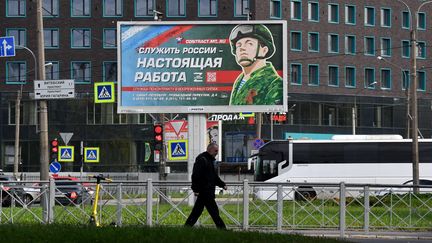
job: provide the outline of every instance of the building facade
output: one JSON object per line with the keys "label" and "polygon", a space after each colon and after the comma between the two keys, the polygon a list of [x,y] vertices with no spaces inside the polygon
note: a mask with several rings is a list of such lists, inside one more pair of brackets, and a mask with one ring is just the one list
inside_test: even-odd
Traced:
{"label": "building facade", "polygon": [[[417,56],[418,117],[420,134],[425,137],[432,137],[432,102],[430,77],[432,64],[429,58],[429,42],[432,38],[431,21],[432,4],[427,4],[418,10],[422,1],[406,1],[407,7],[402,1],[382,0],[363,1],[269,0],[50,0],[43,2],[46,79],[75,79],[76,98],[67,100],[49,100],[49,139],[59,138],[59,133],[74,133],[69,144],[79,148],[82,140],[85,145],[98,146],[101,150],[101,163],[94,165],[84,165],[84,171],[158,171],[146,144],[152,144],[152,125],[157,114],[116,114],[116,104],[95,104],[93,98],[93,83],[99,82],[117,81],[116,21],[169,21],[286,20],[288,28],[288,110],[286,114],[277,114],[280,119],[274,120],[272,114],[261,114],[263,118],[261,137],[265,139],[285,139],[289,136],[313,138],[336,134],[399,134],[407,138],[409,115],[407,98],[412,54]],[[0,57],[0,164],[4,171],[11,171],[13,164],[15,133],[15,107],[18,91],[22,89],[20,125],[21,165],[20,171],[39,171],[38,106],[34,99],[33,80],[37,79],[35,65],[31,52],[37,53],[36,1],[26,0],[5,0],[0,2],[0,36],[15,36],[16,57]],[[255,137],[256,126],[244,120],[223,122],[223,141],[233,134],[247,136],[250,140]],[[417,53],[411,53],[411,29],[417,29]],[[79,171],[81,164],[77,158],[75,163],[64,164],[64,171]],[[185,171],[185,163],[173,163],[172,171]],[[179,119],[186,118],[186,114],[166,114],[167,119],[174,118]],[[222,160],[237,156],[229,154],[226,148],[232,145],[227,142]],[[412,23],[412,15],[416,15],[417,23]],[[79,149],[75,150],[76,157],[80,159]],[[244,155],[232,161],[244,160]]]}

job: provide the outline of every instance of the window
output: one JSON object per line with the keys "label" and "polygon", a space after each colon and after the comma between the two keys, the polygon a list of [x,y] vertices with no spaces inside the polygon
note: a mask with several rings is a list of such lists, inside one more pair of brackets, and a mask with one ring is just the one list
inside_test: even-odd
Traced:
{"label": "window", "polygon": [[135,0],[135,16],[138,17],[153,17],[154,3],[155,0]]}
{"label": "window", "polygon": [[417,23],[418,25],[418,30],[425,30],[426,28],[426,14],[423,12],[419,12],[418,15]]}
{"label": "window", "polygon": [[59,5],[58,0],[43,0],[42,13],[44,17],[58,17],[59,15]]}
{"label": "window", "polygon": [[319,52],[319,33],[313,32],[312,32],[308,34],[308,50],[311,52]]}
{"label": "window", "polygon": [[71,72],[72,70],[71,78],[75,80],[75,83],[83,83],[87,84],[91,82],[91,66],[90,62],[84,61],[86,62],[73,62],[71,63],[72,67]]}
{"label": "window", "polygon": [[356,37],[352,35],[346,35],[345,38],[345,52],[346,54],[350,54],[355,55],[356,53]]}
{"label": "window", "polygon": [[387,8],[382,8],[381,11],[381,26],[384,27],[391,27],[391,9]]}
{"label": "window", "polygon": [[392,83],[391,76],[391,70],[389,69],[381,69],[381,88],[384,89],[391,89],[391,84]]}
{"label": "window", "polygon": [[20,29],[7,29],[6,34],[7,32],[7,36],[13,36],[16,48],[19,48],[18,45],[21,46],[26,46],[26,30],[24,29],[18,28]]}
{"label": "window", "polygon": [[410,21],[409,12],[405,11],[404,11],[402,13],[402,28],[409,29],[410,27]]}
{"label": "window", "polygon": [[293,32],[295,31],[291,32],[291,50],[300,51],[301,51],[302,47],[302,45],[301,40],[302,40],[301,36],[301,32]]}
{"label": "window", "polygon": [[294,84],[301,84],[302,82],[301,65],[302,64],[291,64],[291,83]]}
{"label": "window", "polygon": [[410,41],[406,40],[403,40],[402,43],[402,57],[407,58],[411,57],[410,56],[410,50],[411,46]]}
{"label": "window", "polygon": [[319,84],[319,66],[315,64],[310,64],[308,67],[308,74],[309,82],[308,84],[312,86],[318,86]]}
{"label": "window", "polygon": [[103,10],[104,16],[105,17],[121,17],[122,15],[123,7],[122,0],[103,0],[103,6],[104,12]]}
{"label": "window", "polygon": [[420,91],[425,91],[426,89],[426,72],[424,71],[418,71],[417,74],[417,79],[418,81],[417,86],[417,90]]}
{"label": "window", "polygon": [[365,37],[364,42],[365,47],[364,54],[367,55],[375,55],[375,38],[373,37]]}
{"label": "window", "polygon": [[365,7],[365,15],[364,24],[367,26],[374,26],[375,24],[375,8],[371,7]]}
{"label": "window", "polygon": [[103,65],[103,73],[104,73],[103,77],[103,81],[106,82],[116,82],[117,80],[117,62],[104,62]]}
{"label": "window", "polygon": [[22,61],[23,62],[19,61],[15,62],[7,62],[6,64],[7,68],[6,72],[6,84],[24,84],[26,81],[26,63]]}
{"label": "window", "polygon": [[346,5],[345,8],[345,22],[346,24],[350,24],[352,25],[356,24],[356,7],[353,5]]}
{"label": "window", "polygon": [[59,30],[57,29],[44,29],[44,44],[45,48],[49,49],[50,48],[59,48]]}
{"label": "window", "polygon": [[245,15],[249,14],[249,0],[235,0],[235,16],[247,16]]}
{"label": "window", "polygon": [[338,53],[339,51],[339,36],[336,34],[329,34],[328,37],[328,52],[331,53]]}
{"label": "window", "polygon": [[365,68],[365,78],[364,82],[365,80],[364,86],[365,84],[365,88],[369,88],[374,89],[375,87],[376,86],[371,84],[375,83],[375,70],[371,68]]}
{"label": "window", "polygon": [[319,3],[317,2],[308,2],[308,20],[312,22],[318,22],[319,20]]}
{"label": "window", "polygon": [[110,29],[106,28],[108,29],[104,29],[103,43],[103,47],[106,48],[116,48],[117,46],[116,29]]}
{"label": "window", "polygon": [[391,56],[391,39],[389,38],[381,38],[381,54],[379,55],[384,56],[388,57]]}
{"label": "window", "polygon": [[51,65],[46,65],[45,67],[45,71],[46,79],[49,80],[58,80],[59,78],[59,64],[60,63],[51,61],[52,62],[45,62],[47,63],[51,63]]}
{"label": "window", "polygon": [[339,5],[335,4],[329,4],[328,7],[328,22],[331,23],[339,23]]}
{"label": "window", "polygon": [[297,0],[291,0],[291,19],[294,20],[301,20],[302,18],[302,12],[301,5],[301,1]]}
{"label": "window", "polygon": [[424,42],[417,42],[417,53],[416,57],[418,58],[425,59],[426,57],[426,43]]}
{"label": "window", "polygon": [[345,70],[345,86],[348,87],[355,87],[356,85],[356,71],[355,67],[346,67]]}
{"label": "window", "polygon": [[72,39],[71,37],[72,44],[72,48],[90,48],[91,42],[91,33],[90,29],[72,29]]}
{"label": "window", "polygon": [[405,90],[408,88],[409,88],[410,78],[410,72],[407,70],[403,70],[402,73],[402,89]]}
{"label": "window", "polygon": [[202,17],[213,17],[217,16],[217,1],[215,0],[199,0],[199,13],[198,15]]}
{"label": "window", "polygon": [[7,11],[6,15],[8,16],[6,17],[25,17],[26,15],[26,4],[25,6],[26,0],[7,0],[6,5]]}
{"label": "window", "polygon": [[329,78],[328,83],[329,86],[338,86],[339,84],[339,68],[336,66],[329,66],[329,71],[328,69],[329,74]]}
{"label": "window", "polygon": [[92,0],[72,0],[71,5],[72,3],[71,10],[71,16],[74,17],[90,17],[91,12],[91,8],[90,1]]}
{"label": "window", "polygon": [[167,4],[168,12],[167,16],[174,17],[186,16],[185,13],[185,0],[167,0]]}
{"label": "window", "polygon": [[270,17],[273,18],[281,18],[281,0],[271,0],[270,3]]}

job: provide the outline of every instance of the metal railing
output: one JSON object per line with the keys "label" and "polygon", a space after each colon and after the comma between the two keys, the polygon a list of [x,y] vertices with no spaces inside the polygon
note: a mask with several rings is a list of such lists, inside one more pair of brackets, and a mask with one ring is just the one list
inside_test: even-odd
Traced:
{"label": "metal railing", "polygon": [[[228,183],[228,191],[216,191],[216,199],[221,215],[228,227],[245,230],[252,229],[285,231],[286,230],[328,230],[337,231],[343,237],[347,230],[360,232],[385,231],[430,230],[432,226],[432,186],[420,186],[420,194],[414,194],[412,186],[391,185],[335,184],[256,183],[245,181]],[[101,225],[115,224],[119,226],[126,225],[183,225],[192,208],[194,198],[189,182],[165,182],[149,180],[145,181],[121,181],[103,184],[101,191],[98,211]],[[3,181],[0,185],[2,192],[0,196],[0,223],[37,223],[88,224],[91,212],[91,204],[95,198],[92,190],[95,186],[94,182],[81,182],[77,185],[58,185],[52,181],[25,181],[9,183]],[[214,227],[211,218],[205,210],[198,223],[199,225]],[[40,203],[42,197],[46,197],[49,211],[43,212]]]}

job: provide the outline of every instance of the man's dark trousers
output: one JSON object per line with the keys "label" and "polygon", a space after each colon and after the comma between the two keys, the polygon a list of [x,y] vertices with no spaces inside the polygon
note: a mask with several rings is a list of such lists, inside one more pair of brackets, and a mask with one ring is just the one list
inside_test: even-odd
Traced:
{"label": "man's dark trousers", "polygon": [[223,221],[219,215],[219,211],[217,205],[215,201],[215,196],[214,194],[200,193],[198,196],[194,206],[190,215],[186,221],[185,225],[188,226],[193,226],[197,221],[202,213],[205,206],[206,208],[213,220],[216,225],[216,227],[222,229],[226,229],[226,227]]}

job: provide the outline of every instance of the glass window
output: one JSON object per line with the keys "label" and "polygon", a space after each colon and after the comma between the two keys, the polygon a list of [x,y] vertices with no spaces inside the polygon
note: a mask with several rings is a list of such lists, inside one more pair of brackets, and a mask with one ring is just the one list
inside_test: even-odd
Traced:
{"label": "glass window", "polygon": [[90,29],[72,29],[72,48],[90,48],[91,42],[91,33]]}
{"label": "glass window", "polygon": [[6,34],[7,32],[7,36],[13,36],[14,38],[14,43],[16,47],[17,48],[21,48],[17,46],[26,46],[26,29],[7,29]]}
{"label": "glass window", "polygon": [[123,4],[122,0],[103,0],[104,16],[107,17],[120,17],[122,16]]}
{"label": "glass window", "polygon": [[405,90],[409,87],[410,79],[410,72],[407,70],[403,70],[402,73],[402,89]]}
{"label": "glass window", "polygon": [[51,63],[51,65],[46,65],[45,68],[45,75],[47,80],[58,80],[59,78],[59,62],[55,62],[51,61],[52,62],[45,62],[47,63]]}
{"label": "glass window", "polygon": [[291,32],[291,50],[292,50],[300,51],[302,49],[301,40],[302,40],[301,36],[301,32]]}
{"label": "glass window", "polygon": [[405,11],[403,11],[402,14],[402,28],[409,29],[410,27],[410,23],[409,12]]}
{"label": "glass window", "polygon": [[422,58],[422,59],[426,58],[426,43],[424,42],[417,42],[417,58]]}
{"label": "glass window", "polygon": [[391,82],[392,84],[391,75],[391,70],[389,69],[381,69],[381,87],[384,89],[391,89]]}
{"label": "glass window", "polygon": [[48,17],[58,17],[59,15],[59,5],[58,0],[43,0],[43,4],[42,9],[43,16]]}
{"label": "glass window", "polygon": [[6,65],[7,67],[6,72],[6,84],[24,84],[26,81],[26,63],[22,61],[23,62],[19,61],[15,62],[7,62]]}
{"label": "glass window", "polygon": [[371,68],[365,68],[365,84],[364,82],[365,88],[376,88],[374,87],[376,86],[371,84],[375,83],[375,70]]}
{"label": "glass window", "polygon": [[309,33],[308,42],[308,50],[312,52],[318,52],[319,50],[319,33]]}
{"label": "glass window", "polygon": [[418,15],[418,20],[417,18],[418,25],[418,29],[421,30],[425,30],[426,28],[426,14],[422,12],[419,12]]}
{"label": "glass window", "polygon": [[302,64],[291,64],[291,74],[290,76],[292,85],[293,84],[301,84],[302,82],[301,65]]}
{"label": "glass window", "polygon": [[199,0],[199,16],[213,16],[211,17],[217,16],[217,1],[215,0]]}
{"label": "glass window", "polygon": [[410,47],[411,49],[410,41],[406,40],[403,40],[402,43],[402,57],[407,58],[411,57],[410,56]]}
{"label": "glass window", "polygon": [[235,0],[235,16],[246,16],[249,12],[249,0]]}
{"label": "glass window", "polygon": [[308,67],[309,69],[308,71],[309,85],[315,86],[319,85],[319,66],[314,64],[310,64]]}
{"label": "glass window", "polygon": [[391,9],[386,8],[382,8],[381,11],[381,26],[384,27],[391,27]]}
{"label": "glass window", "polygon": [[339,84],[339,70],[337,66],[329,66],[329,78],[328,82],[329,86],[338,86]]}
{"label": "glass window", "polygon": [[356,24],[356,7],[353,5],[346,5],[345,8],[345,23],[348,24]]}
{"label": "glass window", "polygon": [[302,18],[302,12],[301,5],[301,1],[297,0],[291,0],[291,19],[294,20],[301,20]]}
{"label": "glass window", "polygon": [[104,29],[104,40],[103,44],[104,48],[116,48],[117,46],[116,29]]}
{"label": "glass window", "polygon": [[103,73],[104,71],[103,81],[108,82],[116,82],[117,80],[117,62],[104,62],[104,67]]}
{"label": "glass window", "polygon": [[375,8],[371,7],[365,7],[365,15],[364,24],[367,26],[374,26],[375,24]]}
{"label": "glass window", "polygon": [[181,16],[185,16],[185,0],[167,0],[168,16],[174,17]]}
{"label": "glass window", "polygon": [[418,81],[417,86],[417,90],[420,91],[425,91],[426,89],[426,72],[424,71],[418,71],[417,74],[417,79]]}
{"label": "glass window", "polygon": [[339,51],[339,36],[336,34],[329,34],[328,37],[328,52],[331,53],[338,53]]}
{"label": "glass window", "polygon": [[319,20],[319,3],[317,2],[308,2],[308,19],[309,21],[318,22]]}
{"label": "glass window", "polygon": [[135,16],[140,17],[151,17],[153,16],[154,4],[154,0],[135,0]]}
{"label": "glass window", "polygon": [[25,17],[26,15],[26,4],[25,6],[26,0],[6,0],[7,11],[6,15],[8,16],[6,17]]}
{"label": "glass window", "polygon": [[355,87],[356,85],[356,71],[355,67],[346,67],[345,70],[345,86],[348,87]]}
{"label": "glass window", "polygon": [[71,10],[71,16],[74,17],[89,17],[91,13],[91,8],[90,1],[92,0],[72,0],[71,5],[72,3]]}
{"label": "glass window", "polygon": [[270,3],[270,17],[273,18],[281,18],[281,0],[271,0]]}
{"label": "glass window", "polygon": [[375,38],[373,37],[365,37],[365,55],[375,55]]}
{"label": "glass window", "polygon": [[44,44],[45,48],[59,48],[59,33],[58,29],[44,29]]}
{"label": "glass window", "polygon": [[346,37],[345,35],[345,52],[346,54],[350,54],[355,55],[356,53],[356,37],[351,35],[347,35]]}
{"label": "glass window", "polygon": [[90,62],[86,61],[84,62],[72,62],[72,73],[71,78],[75,80],[75,83],[90,83],[91,81],[91,66]]}
{"label": "glass window", "polygon": [[387,57],[391,56],[391,39],[389,38],[381,38],[381,56],[387,56]]}
{"label": "glass window", "polygon": [[335,4],[329,4],[328,7],[328,22],[331,23],[339,23],[339,5]]}

